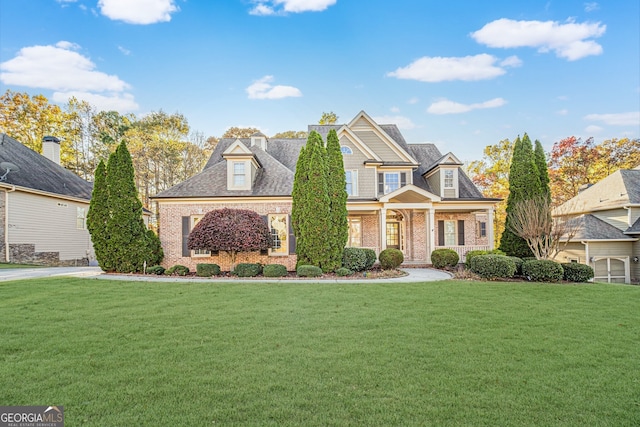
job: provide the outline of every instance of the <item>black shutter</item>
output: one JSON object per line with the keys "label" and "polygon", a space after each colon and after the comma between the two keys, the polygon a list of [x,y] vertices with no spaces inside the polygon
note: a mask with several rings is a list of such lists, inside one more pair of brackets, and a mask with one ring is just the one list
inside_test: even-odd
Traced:
{"label": "black shutter", "polygon": [[296,253],[296,240],[292,226],[291,215],[289,215],[289,243],[288,241],[289,247],[289,254],[291,255]]}
{"label": "black shutter", "polygon": [[400,173],[400,178],[401,182],[400,185],[402,187],[406,185],[406,173]]}
{"label": "black shutter", "polygon": [[438,246],[444,246],[445,244],[444,231],[444,222],[443,220],[439,220],[438,223]]}
{"label": "black shutter", "polygon": [[190,216],[183,216],[182,219],[182,257],[190,257],[190,251],[187,246],[188,238],[190,231]]}
{"label": "black shutter", "polygon": [[378,173],[378,192],[380,195],[384,194],[384,174],[382,173]]}
{"label": "black shutter", "polygon": [[[269,225],[268,219],[268,215],[262,215],[261,217],[266,224],[269,231],[271,234],[271,229]],[[268,249],[264,250],[262,250],[260,251],[260,255],[268,255]],[[269,247],[271,248],[273,244],[273,241],[270,233],[269,241]]]}
{"label": "black shutter", "polygon": [[460,246],[464,246],[465,244],[464,225],[464,220],[458,220],[458,245]]}

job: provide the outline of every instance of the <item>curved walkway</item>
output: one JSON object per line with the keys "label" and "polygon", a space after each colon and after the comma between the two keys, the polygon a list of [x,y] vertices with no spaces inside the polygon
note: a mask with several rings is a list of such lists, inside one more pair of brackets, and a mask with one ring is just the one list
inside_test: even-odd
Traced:
{"label": "curved walkway", "polygon": [[348,279],[306,279],[248,278],[244,279],[236,278],[232,279],[226,278],[194,278],[130,275],[105,274],[99,267],[45,267],[41,268],[30,268],[0,269],[0,281],[18,280],[45,277],[57,277],[61,276],[78,277],[85,277],[112,280],[147,281],[182,282],[189,280],[197,280],[205,282],[241,282],[250,283],[263,282],[284,283],[292,282],[305,283],[373,283],[401,283],[434,281],[450,279],[452,274],[438,270],[426,268],[402,268],[407,275],[394,278],[364,279],[360,280],[352,278]]}

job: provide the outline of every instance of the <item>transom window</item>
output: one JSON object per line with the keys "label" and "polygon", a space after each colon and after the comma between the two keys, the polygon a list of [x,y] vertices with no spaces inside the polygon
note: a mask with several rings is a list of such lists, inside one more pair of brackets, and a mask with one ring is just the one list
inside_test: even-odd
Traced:
{"label": "transom window", "polygon": [[233,162],[233,187],[241,187],[245,186],[246,175],[245,174],[245,162]]}
{"label": "transom window", "polygon": [[347,246],[352,247],[362,247],[362,221],[360,217],[356,218],[348,217],[348,224],[349,236]]}
{"label": "transom window", "polygon": [[340,150],[343,155],[349,155],[353,154],[353,152],[351,148],[347,146],[341,146]]}
{"label": "transom window", "polygon": [[358,184],[357,180],[358,176],[357,170],[345,170],[346,184],[346,191],[349,196],[355,196],[358,194],[357,187],[358,189]]}
{"label": "transom window", "polygon": [[270,255],[288,255],[288,214],[268,214],[268,222],[272,240],[269,252]]}

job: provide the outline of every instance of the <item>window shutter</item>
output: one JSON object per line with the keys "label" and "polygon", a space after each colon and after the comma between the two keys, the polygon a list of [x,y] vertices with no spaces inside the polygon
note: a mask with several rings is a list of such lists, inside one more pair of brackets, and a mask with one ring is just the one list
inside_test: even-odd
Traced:
{"label": "window shutter", "polygon": [[444,233],[444,221],[442,220],[438,220],[438,246],[444,246],[445,242]]}
{"label": "window shutter", "polygon": [[[261,215],[261,217],[267,226],[268,229],[271,234],[271,229],[269,225],[268,219],[268,215]],[[266,249],[260,251],[260,255],[268,255],[268,249]],[[270,235],[269,243],[269,247],[273,246],[273,242]]]}
{"label": "window shutter", "polygon": [[182,219],[182,256],[184,257],[188,257],[190,256],[190,252],[187,245],[189,233],[190,233],[190,217],[188,216],[183,216]]}
{"label": "window shutter", "polygon": [[384,194],[384,174],[382,173],[378,173],[378,192],[380,195]]}
{"label": "window shutter", "polygon": [[460,246],[464,246],[465,244],[464,225],[464,220],[458,220],[458,245]]}
{"label": "window shutter", "polygon": [[288,241],[289,247],[289,254],[291,255],[296,253],[296,240],[292,226],[291,215],[289,215],[289,243]]}
{"label": "window shutter", "polygon": [[405,174],[404,172],[400,174],[401,183],[400,184],[401,187],[406,186],[406,172]]}

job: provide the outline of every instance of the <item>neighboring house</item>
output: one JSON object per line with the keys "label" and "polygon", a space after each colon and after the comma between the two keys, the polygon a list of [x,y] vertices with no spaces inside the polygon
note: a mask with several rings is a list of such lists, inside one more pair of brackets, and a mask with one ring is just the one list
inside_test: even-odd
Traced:
{"label": "neighboring house", "polygon": [[621,283],[640,282],[640,166],[631,170],[619,170],[584,190],[558,208],[557,213],[579,215],[572,221],[577,221],[578,226],[577,233],[555,259],[560,262],[576,262],[589,265],[594,268],[595,281]]}
{"label": "neighboring house", "polygon": [[[404,253],[405,264],[429,264],[432,250],[448,247],[458,252],[462,261],[469,250],[493,248],[493,209],[498,199],[485,198],[462,170],[460,161],[452,152],[442,155],[434,144],[407,144],[396,125],[380,125],[364,112],[360,113],[346,125],[309,125],[309,131],[318,131],[324,140],[331,129],[337,130],[343,156],[349,197],[347,202],[349,233],[348,246],[372,248],[377,253],[386,248],[398,248]],[[211,210],[225,207],[250,209],[264,216],[272,231],[274,246],[268,252],[239,255],[238,262],[281,263],[291,270],[295,269],[295,241],[290,222],[292,202],[291,196],[297,159],[301,148],[306,144],[306,139],[269,139],[259,132],[249,138],[220,140],[202,172],[179,184],[156,195],[160,225],[159,234],[164,249],[166,265],[182,264],[194,269],[197,263],[217,263],[224,269],[230,269],[228,254],[188,250],[186,244],[189,232],[201,217]]]}
{"label": "neighboring house", "polygon": [[56,138],[46,137],[43,142],[44,157],[5,134],[0,134],[0,262],[45,264],[50,265],[87,265],[95,259],[91,239],[86,227],[86,219],[93,185],[60,166],[60,144]]}

